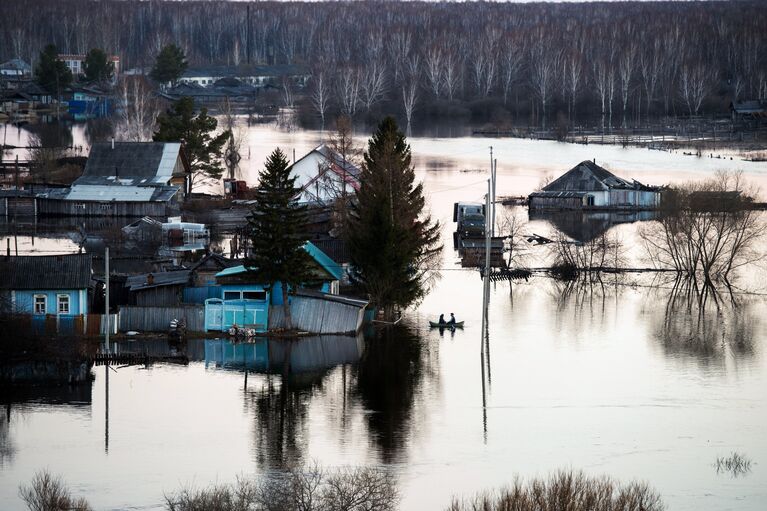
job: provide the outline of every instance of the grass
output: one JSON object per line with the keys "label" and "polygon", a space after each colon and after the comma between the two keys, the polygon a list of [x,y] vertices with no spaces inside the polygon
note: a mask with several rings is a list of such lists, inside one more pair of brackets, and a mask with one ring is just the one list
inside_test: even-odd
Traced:
{"label": "grass", "polygon": [[579,471],[561,470],[546,478],[535,478],[525,481],[517,479],[510,485],[497,491],[484,492],[467,499],[455,499],[445,511],[631,511],[662,511],[664,506],[659,495],[645,483],[635,482],[623,484],[605,476],[599,477],[590,477]]}
{"label": "grass", "polygon": [[752,461],[743,454],[733,451],[728,457],[721,456],[717,457],[714,466],[718,474],[723,473],[728,473],[733,477],[738,477],[746,474],[751,471]]}

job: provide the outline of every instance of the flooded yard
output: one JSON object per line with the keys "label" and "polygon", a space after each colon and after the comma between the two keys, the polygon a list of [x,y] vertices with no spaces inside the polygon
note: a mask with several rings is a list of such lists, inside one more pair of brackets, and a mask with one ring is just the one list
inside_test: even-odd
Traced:
{"label": "flooded yard", "polygon": [[[24,509],[16,490],[43,467],[65,475],[75,494],[86,496],[95,509],[162,509],[164,495],[187,485],[204,486],[316,460],[326,466],[373,465],[396,473],[402,510],[444,509],[453,495],[464,496],[510,483],[514,477],[544,476],[562,467],[625,480],[642,479],[659,491],[669,510],[761,510],[767,506],[767,343],[767,283],[762,261],[741,270],[732,295],[721,289],[717,304],[699,315],[694,294],[652,274],[610,275],[596,281],[562,283],[538,274],[526,281],[494,283],[491,288],[488,337],[483,339],[481,328],[482,281],[476,271],[461,268],[452,244],[452,206],[456,201],[481,201],[486,188],[490,144],[498,161],[498,195],[528,195],[546,175],[556,176],[588,158],[621,176],[656,185],[709,177],[719,170],[742,170],[749,183],[767,190],[767,163],[697,157],[644,149],[460,136],[453,138],[412,137],[414,161],[433,215],[442,224],[445,249],[432,292],[397,327],[356,338],[302,340],[288,350],[283,341],[264,341],[250,348],[229,346],[228,341],[188,341],[189,366],[136,367],[94,368],[96,379],[88,388],[41,388],[22,395],[3,393],[4,414],[0,418],[0,501],[4,510]],[[322,134],[260,126],[249,128],[242,174],[252,184],[266,155],[276,146],[299,157],[320,142]],[[636,266],[644,257],[636,235],[637,222],[614,226]],[[20,239],[20,250],[72,251],[71,239]],[[544,219],[528,220],[527,210],[517,207],[500,211],[524,218],[523,233],[552,234],[557,226]],[[716,460],[739,452],[752,461],[751,470],[740,474],[717,470]],[[428,329],[428,320],[452,312],[467,325],[460,331]],[[544,256],[545,247],[524,247],[532,261]],[[484,378],[480,350],[483,341],[488,354]],[[151,349],[169,349],[162,341]]]}

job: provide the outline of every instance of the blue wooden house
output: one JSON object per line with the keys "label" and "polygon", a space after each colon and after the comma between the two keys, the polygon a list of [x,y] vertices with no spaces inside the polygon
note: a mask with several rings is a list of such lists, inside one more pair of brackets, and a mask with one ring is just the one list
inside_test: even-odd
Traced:
{"label": "blue wooden house", "polygon": [[57,321],[67,322],[78,316],[87,314],[89,310],[89,290],[91,286],[92,260],[90,254],[0,257],[0,308],[15,314],[33,315],[33,324],[44,321],[46,317],[54,316]]}
{"label": "blue wooden house", "polygon": [[[220,289],[220,297],[205,299],[205,326],[207,331],[226,331],[234,325],[255,329],[258,332],[265,332],[268,328],[269,305],[282,306],[282,282],[270,283],[258,282],[251,271],[242,264],[224,269],[215,275],[216,282]],[[316,263],[311,281],[305,283],[303,287],[331,294],[337,294],[340,280],[343,275],[341,267],[309,241],[303,246]]]}

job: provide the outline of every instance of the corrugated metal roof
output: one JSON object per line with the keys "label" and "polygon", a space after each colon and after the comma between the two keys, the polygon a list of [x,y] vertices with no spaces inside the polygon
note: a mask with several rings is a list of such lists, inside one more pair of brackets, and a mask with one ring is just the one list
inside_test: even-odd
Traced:
{"label": "corrugated metal roof", "polygon": [[13,290],[44,290],[67,289],[87,289],[91,281],[92,259],[90,254],[76,254],[72,255],[0,257],[0,289]]}
{"label": "corrugated metal roof", "polygon": [[149,186],[111,185],[76,185],[72,186],[65,198],[71,201],[97,201],[108,202],[112,201],[129,202],[164,202],[169,200],[179,191],[179,187],[169,186],[155,187]]}

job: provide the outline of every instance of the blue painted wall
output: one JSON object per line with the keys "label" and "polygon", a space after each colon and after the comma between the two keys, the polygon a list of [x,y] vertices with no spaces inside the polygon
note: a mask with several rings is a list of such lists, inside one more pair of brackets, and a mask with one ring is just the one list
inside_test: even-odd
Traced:
{"label": "blue painted wall", "polygon": [[34,295],[44,295],[47,297],[46,310],[46,314],[58,314],[58,309],[57,296],[60,294],[67,294],[70,298],[70,310],[69,315],[88,314],[88,295],[87,290],[82,290],[83,300],[81,300],[81,294],[80,290],[17,290],[15,293],[15,306],[17,310],[22,313],[34,314]]}

